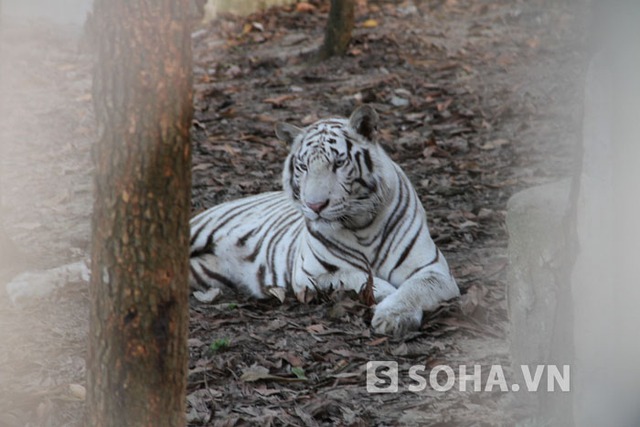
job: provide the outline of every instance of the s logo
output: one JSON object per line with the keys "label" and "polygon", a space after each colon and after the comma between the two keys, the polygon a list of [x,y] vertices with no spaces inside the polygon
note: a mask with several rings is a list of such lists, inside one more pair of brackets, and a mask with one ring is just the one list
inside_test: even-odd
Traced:
{"label": "s logo", "polygon": [[394,361],[372,361],[367,362],[366,371],[367,376],[366,383],[367,392],[372,393],[394,393],[398,392],[398,363]]}

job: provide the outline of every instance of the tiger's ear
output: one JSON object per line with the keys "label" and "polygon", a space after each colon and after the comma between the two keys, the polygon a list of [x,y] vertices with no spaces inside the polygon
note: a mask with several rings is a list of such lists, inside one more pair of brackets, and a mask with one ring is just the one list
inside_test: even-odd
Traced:
{"label": "tiger's ear", "polygon": [[280,122],[275,125],[275,132],[278,139],[286,143],[291,146],[296,138],[303,130],[293,125],[281,122]]}
{"label": "tiger's ear", "polygon": [[351,115],[349,120],[350,122],[350,126],[357,132],[368,140],[372,140],[374,132],[377,128],[379,117],[376,111],[369,105],[365,104],[357,108]]}

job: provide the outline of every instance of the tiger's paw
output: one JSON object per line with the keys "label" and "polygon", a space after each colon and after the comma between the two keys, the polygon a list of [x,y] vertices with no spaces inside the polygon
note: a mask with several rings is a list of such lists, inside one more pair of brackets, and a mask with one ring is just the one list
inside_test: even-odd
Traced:
{"label": "tiger's paw", "polygon": [[392,298],[386,298],[376,306],[374,315],[372,321],[372,326],[375,332],[381,334],[385,334],[399,336],[409,331],[418,329],[420,327],[423,313],[421,309],[416,309],[397,302]]}
{"label": "tiger's paw", "polygon": [[214,301],[221,294],[221,290],[218,288],[211,288],[206,291],[193,291],[193,295],[199,302],[204,303],[210,303]]}
{"label": "tiger's paw", "polygon": [[317,290],[310,288],[306,287],[301,290],[295,292],[296,297],[298,301],[306,304],[312,301],[316,298],[317,294]]}

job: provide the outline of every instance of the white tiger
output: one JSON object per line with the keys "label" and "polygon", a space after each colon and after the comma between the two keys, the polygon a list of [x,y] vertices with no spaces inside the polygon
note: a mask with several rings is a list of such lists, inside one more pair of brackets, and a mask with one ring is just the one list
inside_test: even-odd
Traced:
{"label": "white tiger", "polygon": [[278,138],[290,144],[291,150],[284,164],[283,181],[284,191],[265,193],[221,204],[194,217],[191,222],[191,283],[201,297],[222,286],[243,289],[258,298],[266,298],[279,288],[291,288],[299,300],[305,302],[312,300],[317,291],[340,288],[360,292],[372,275],[376,305],[372,323],[376,332],[398,334],[420,326],[424,310],[433,310],[443,301],[459,296],[459,290],[444,257],[431,239],[425,212],[413,187],[401,168],[391,160],[380,145],[372,140],[379,117],[371,106],[363,105],[347,119],[336,118],[321,120],[303,129],[282,122],[275,127]]}

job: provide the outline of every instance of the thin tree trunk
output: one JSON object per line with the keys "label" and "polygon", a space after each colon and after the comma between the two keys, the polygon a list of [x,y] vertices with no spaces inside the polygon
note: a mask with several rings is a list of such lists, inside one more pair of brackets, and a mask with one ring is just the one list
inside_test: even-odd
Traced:
{"label": "thin tree trunk", "polygon": [[100,135],[94,154],[96,170],[93,222],[90,334],[89,338],[87,426],[184,426],[188,321],[188,227],[190,199],[190,144],[189,133],[192,115],[191,42],[188,20],[189,0],[96,0],[94,7],[94,26],[98,62],[94,74],[93,96]]}
{"label": "thin tree trunk", "polygon": [[320,49],[318,57],[321,61],[332,56],[341,55],[345,54],[351,39],[351,35],[354,25],[354,0],[331,0],[331,7],[327,24],[323,46]]}

